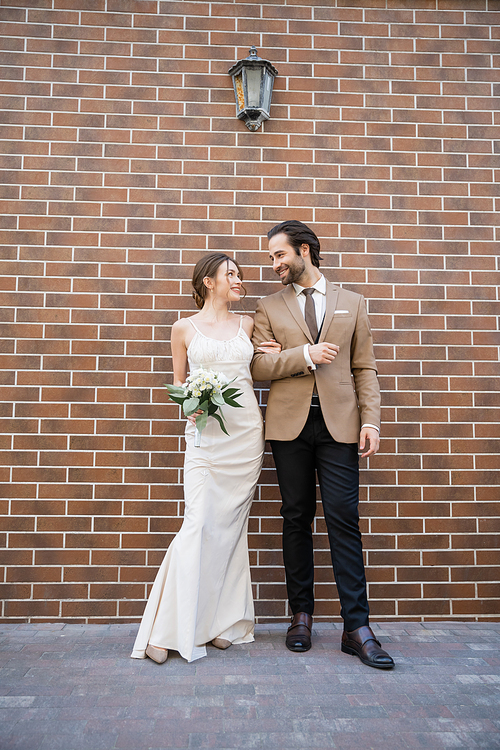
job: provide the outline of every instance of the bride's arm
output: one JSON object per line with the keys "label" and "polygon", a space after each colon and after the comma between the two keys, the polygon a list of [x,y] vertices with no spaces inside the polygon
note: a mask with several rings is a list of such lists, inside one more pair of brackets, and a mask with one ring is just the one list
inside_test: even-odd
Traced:
{"label": "bride's arm", "polygon": [[[188,338],[191,334],[192,329],[186,319],[180,319],[173,324],[171,335],[171,343],[173,366],[173,385],[182,386],[186,381],[188,374],[188,367],[187,348],[189,344]],[[196,412],[195,414],[185,418],[194,425],[196,424],[196,415],[202,412]]]}
{"label": "bride's arm", "polygon": [[177,386],[181,386],[185,383],[188,373],[188,365],[186,339],[187,328],[188,322],[184,319],[180,319],[173,324],[171,334],[171,344],[173,367],[173,384]]}

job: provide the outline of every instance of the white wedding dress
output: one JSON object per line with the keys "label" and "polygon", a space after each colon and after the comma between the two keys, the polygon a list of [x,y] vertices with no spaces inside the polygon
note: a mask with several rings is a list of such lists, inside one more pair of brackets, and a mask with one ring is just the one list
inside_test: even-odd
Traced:
{"label": "white wedding dress", "polygon": [[201,435],[201,447],[194,447],[195,427],[187,422],[184,473],[185,512],[182,527],[171,544],[159,570],[149,597],[134,646],[132,658],[145,658],[147,644],[177,651],[189,662],[207,655],[205,644],[220,636],[234,644],[253,642],[254,613],[248,554],[247,533],[249,511],[261,469],[264,445],[262,416],[255,397],[249,366],[253,355],[253,347],[242,327],[242,318],[237,335],[228,340],[220,341],[204,336],[193,323],[195,334],[188,348],[188,361],[191,372],[200,367],[224,373],[242,393],[238,400],[243,409],[224,405],[222,410],[229,436],[223,433],[217,421],[210,417]]}

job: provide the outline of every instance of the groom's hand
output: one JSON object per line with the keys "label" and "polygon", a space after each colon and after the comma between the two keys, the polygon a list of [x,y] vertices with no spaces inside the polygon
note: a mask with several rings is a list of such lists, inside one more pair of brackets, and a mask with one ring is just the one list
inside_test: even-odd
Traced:
{"label": "groom's hand", "polygon": [[[362,453],[361,457],[363,458],[374,454],[379,450],[380,438],[379,432],[375,429],[370,427],[362,427],[360,434],[359,448]],[[365,451],[366,442],[368,444]]]}
{"label": "groom's hand", "polygon": [[309,346],[309,355],[313,363],[317,365],[322,364],[330,364],[335,358],[339,350],[339,346],[325,342]]}

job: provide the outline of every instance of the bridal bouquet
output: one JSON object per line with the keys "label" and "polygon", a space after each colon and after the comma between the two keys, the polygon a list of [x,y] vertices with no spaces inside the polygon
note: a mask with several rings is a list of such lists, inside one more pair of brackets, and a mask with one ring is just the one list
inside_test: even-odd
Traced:
{"label": "bridal bouquet", "polygon": [[201,410],[202,413],[196,416],[195,446],[199,447],[201,443],[201,433],[206,425],[209,416],[213,416],[218,422],[223,432],[228,435],[222,414],[219,409],[226,404],[235,407],[243,406],[235,400],[243,394],[238,389],[229,387],[234,380],[228,380],[223,373],[200,368],[189,375],[186,381],[182,386],[166,385],[171,400],[180,405],[185,415],[190,416]]}

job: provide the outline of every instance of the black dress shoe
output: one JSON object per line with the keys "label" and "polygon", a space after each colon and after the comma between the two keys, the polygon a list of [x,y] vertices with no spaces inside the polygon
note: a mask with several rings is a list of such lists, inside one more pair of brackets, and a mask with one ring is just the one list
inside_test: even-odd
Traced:
{"label": "black dress shoe", "polygon": [[308,651],[311,647],[312,616],[303,612],[293,615],[291,626],[288,629],[286,637],[286,645],[289,650],[296,652],[303,652]]}
{"label": "black dress shoe", "polygon": [[383,650],[380,643],[369,626],[364,626],[350,632],[344,631],[342,637],[341,650],[345,653],[358,656],[363,663],[369,666],[381,669],[390,669],[394,667],[394,661],[387,652]]}

